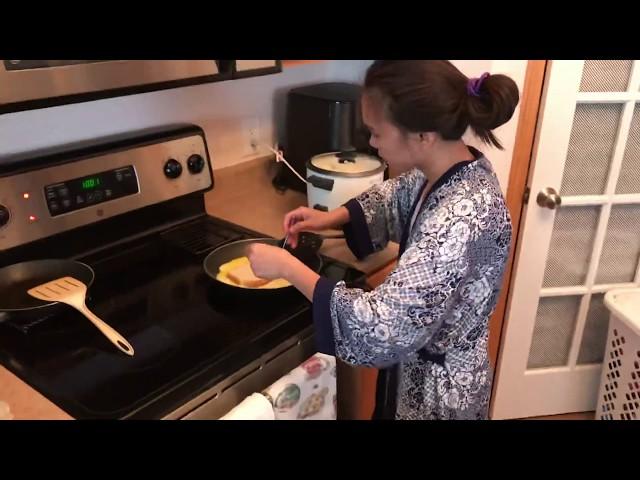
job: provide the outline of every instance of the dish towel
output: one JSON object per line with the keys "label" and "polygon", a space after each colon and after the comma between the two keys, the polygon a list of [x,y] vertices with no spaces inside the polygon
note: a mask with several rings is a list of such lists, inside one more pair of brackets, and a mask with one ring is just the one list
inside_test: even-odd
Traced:
{"label": "dish towel", "polygon": [[266,397],[258,393],[254,393],[246,398],[229,412],[224,416],[219,419],[222,420],[275,420],[273,406]]}
{"label": "dish towel", "polygon": [[319,353],[318,352],[266,389],[262,393],[273,405],[275,420],[335,420],[337,416],[336,387],[336,364],[335,357]]}

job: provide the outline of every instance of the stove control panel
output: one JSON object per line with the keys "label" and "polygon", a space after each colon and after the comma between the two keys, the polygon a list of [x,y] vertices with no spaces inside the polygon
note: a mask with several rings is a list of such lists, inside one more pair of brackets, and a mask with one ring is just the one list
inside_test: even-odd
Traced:
{"label": "stove control panel", "polygon": [[133,165],[123,167],[50,185],[44,186],[44,194],[50,215],[54,217],[102,203],[110,201],[130,195],[134,195],[140,192],[137,175]]}
{"label": "stove control panel", "polygon": [[166,138],[156,136],[151,140],[142,137],[138,144],[135,138],[125,147],[120,143],[110,148],[108,144],[101,148],[99,144],[55,156],[55,164],[47,164],[46,159],[35,167],[17,174],[0,176],[0,251],[152,205],[190,194],[209,190],[214,185],[210,159],[202,131],[194,127],[189,129],[182,128],[178,134],[167,134]]}

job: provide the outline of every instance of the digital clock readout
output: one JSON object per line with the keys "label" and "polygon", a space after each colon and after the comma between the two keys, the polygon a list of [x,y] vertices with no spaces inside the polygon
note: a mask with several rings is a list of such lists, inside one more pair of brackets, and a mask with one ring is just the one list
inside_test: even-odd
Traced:
{"label": "digital clock readout", "polygon": [[101,182],[99,177],[93,177],[91,178],[83,179],[81,185],[83,190],[88,190],[93,189],[99,186],[100,186]]}

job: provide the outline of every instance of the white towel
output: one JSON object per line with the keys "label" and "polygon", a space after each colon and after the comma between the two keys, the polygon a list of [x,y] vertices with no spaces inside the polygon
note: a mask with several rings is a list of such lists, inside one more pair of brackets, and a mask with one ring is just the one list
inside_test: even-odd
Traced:
{"label": "white towel", "polygon": [[221,417],[221,420],[275,420],[275,417],[273,407],[266,397],[258,393],[254,393],[246,398],[229,412],[225,416]]}

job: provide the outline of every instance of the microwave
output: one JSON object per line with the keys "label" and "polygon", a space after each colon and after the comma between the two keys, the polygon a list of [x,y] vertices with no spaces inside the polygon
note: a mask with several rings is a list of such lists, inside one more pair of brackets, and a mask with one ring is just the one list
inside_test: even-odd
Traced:
{"label": "microwave", "polygon": [[280,72],[282,67],[280,60],[0,60],[0,114],[5,113],[132,94],[246,77]]}

